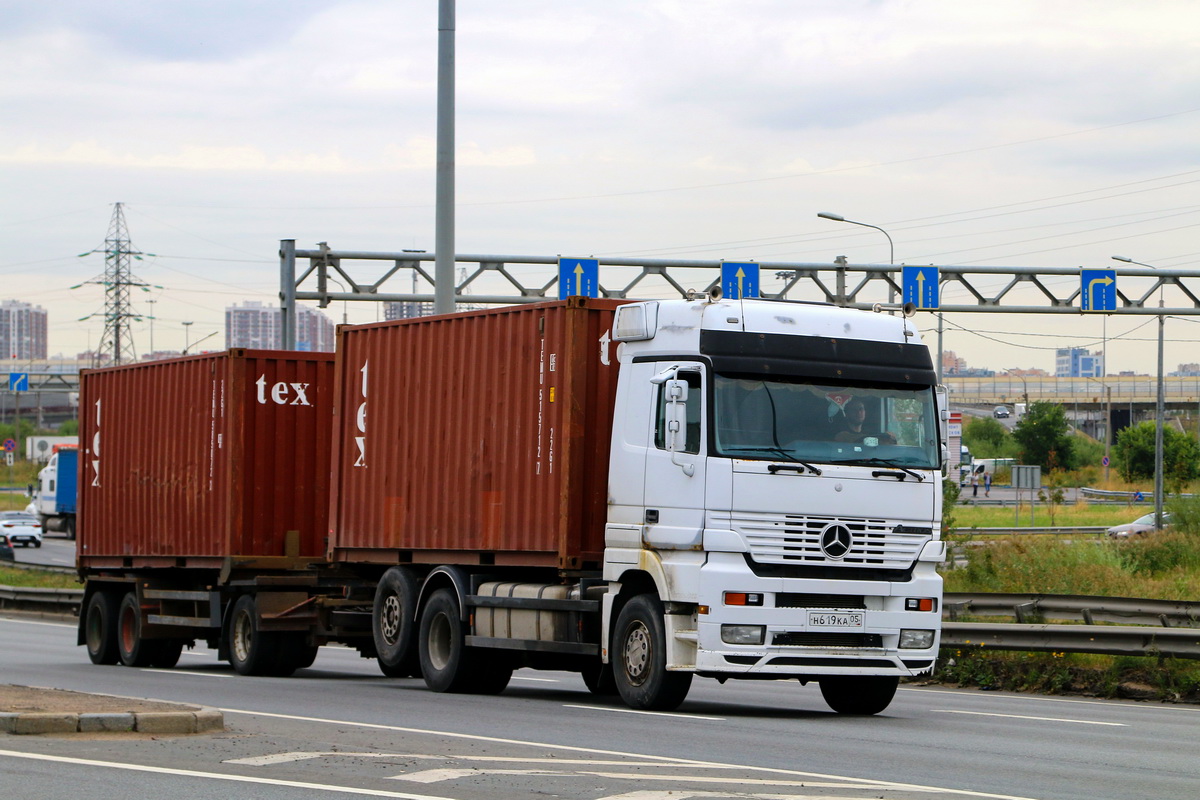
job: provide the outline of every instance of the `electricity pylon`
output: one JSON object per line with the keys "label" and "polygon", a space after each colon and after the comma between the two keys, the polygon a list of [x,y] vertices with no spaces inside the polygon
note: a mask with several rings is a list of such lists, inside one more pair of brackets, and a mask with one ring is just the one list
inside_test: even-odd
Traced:
{"label": "electricity pylon", "polygon": [[135,362],[137,358],[129,321],[142,319],[132,311],[129,294],[132,287],[138,287],[149,292],[149,285],[133,275],[130,269],[131,258],[141,260],[142,252],[132,249],[121,203],[114,204],[114,209],[103,251],[105,255],[105,270],[104,275],[84,283],[104,285],[106,294],[104,317],[105,327],[96,354],[111,352],[113,365]]}

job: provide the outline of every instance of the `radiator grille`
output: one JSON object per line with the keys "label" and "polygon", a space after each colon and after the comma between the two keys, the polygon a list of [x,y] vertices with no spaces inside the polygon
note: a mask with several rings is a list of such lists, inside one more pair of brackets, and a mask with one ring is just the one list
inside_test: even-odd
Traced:
{"label": "radiator grille", "polygon": [[[770,514],[746,515],[734,514],[731,525],[747,542],[754,562],[769,564],[812,565],[835,565],[848,567],[906,569],[914,563],[924,544],[932,539],[932,528],[907,526],[883,519],[862,519],[819,516]],[[831,526],[840,526],[849,532],[849,548],[835,558],[822,549],[822,537]]]}

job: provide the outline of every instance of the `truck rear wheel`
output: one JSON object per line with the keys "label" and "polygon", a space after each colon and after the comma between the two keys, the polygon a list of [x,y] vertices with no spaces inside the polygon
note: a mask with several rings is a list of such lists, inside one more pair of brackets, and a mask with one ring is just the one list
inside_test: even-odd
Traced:
{"label": "truck rear wheel", "polygon": [[238,673],[244,675],[278,675],[279,671],[280,644],[278,634],[262,631],[258,624],[256,603],[253,595],[242,595],[235,603],[230,616],[229,629],[229,648],[230,662]]}
{"label": "truck rear wheel", "polygon": [[117,640],[118,595],[109,591],[95,591],[89,599],[85,610],[84,629],[84,636],[89,657],[93,664],[102,665],[116,664],[120,659]]}
{"label": "truck rear wheel", "polygon": [[380,580],[375,594],[372,618],[372,630],[379,666],[384,675],[391,677],[410,677],[419,674],[420,668],[418,650],[415,640],[415,611],[417,595],[417,582],[411,571],[402,567],[392,567],[386,571]]}
{"label": "truck rear wheel", "polygon": [[277,662],[270,674],[282,677],[290,675],[299,669],[310,667],[315,660],[319,648],[315,645],[309,644],[304,632],[287,632],[279,634],[280,637]]}
{"label": "truck rear wheel", "polygon": [[[75,521],[73,517],[69,517],[65,520],[64,529],[67,540],[75,540],[76,536],[75,529]],[[43,530],[44,528],[44,522],[43,524]]]}
{"label": "truck rear wheel", "polygon": [[825,700],[832,709],[840,714],[851,715],[873,715],[881,712],[889,706],[897,690],[899,678],[886,676],[832,676],[819,679],[820,689]]}
{"label": "truck rear wheel", "polygon": [[141,624],[141,610],[136,591],[129,591],[121,601],[118,614],[117,640],[120,659],[125,666],[136,667],[150,666],[154,655],[157,655],[156,643],[147,641],[142,637]]}
{"label": "truck rear wheel", "polygon": [[678,707],[686,697],[693,677],[691,672],[667,672],[664,613],[661,601],[655,595],[643,594],[631,599],[622,609],[618,616],[613,643],[614,662],[612,668],[617,690],[626,704],[635,709],[669,711]]}
{"label": "truck rear wheel", "polygon": [[427,686],[434,691],[460,693],[497,694],[505,689],[511,678],[513,669],[511,661],[503,652],[485,652],[465,645],[465,631],[456,595],[451,589],[443,588],[434,592],[422,612],[419,634],[419,652],[421,671]]}

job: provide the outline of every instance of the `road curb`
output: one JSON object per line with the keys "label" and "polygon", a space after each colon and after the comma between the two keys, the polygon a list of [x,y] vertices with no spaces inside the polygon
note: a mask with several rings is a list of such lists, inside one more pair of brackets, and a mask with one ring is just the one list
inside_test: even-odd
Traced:
{"label": "road curb", "polygon": [[176,711],[107,713],[11,712],[0,712],[0,733],[20,735],[86,733],[136,733],[177,735],[218,732],[224,730],[223,713],[217,709],[205,707],[189,707]]}

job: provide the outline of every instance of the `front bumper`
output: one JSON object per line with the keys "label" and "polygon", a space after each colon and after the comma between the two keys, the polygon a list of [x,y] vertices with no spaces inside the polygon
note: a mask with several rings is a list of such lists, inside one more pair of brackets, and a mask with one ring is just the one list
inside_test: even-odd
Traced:
{"label": "front bumper", "polygon": [[[696,616],[695,670],[703,674],[753,677],[815,676],[825,674],[914,676],[932,671],[939,643],[942,581],[931,562],[918,562],[909,581],[809,580],[755,576],[740,554],[712,553],[702,569],[700,611]],[[762,626],[761,644],[730,644],[722,639],[722,626]],[[931,631],[930,646],[919,649],[900,647],[901,631]],[[844,629],[821,628],[816,617],[835,614],[860,624]],[[762,605],[755,606],[726,604],[726,592],[761,595]],[[934,599],[931,611],[904,610],[907,599]]]}

